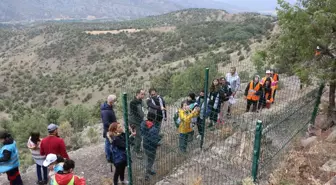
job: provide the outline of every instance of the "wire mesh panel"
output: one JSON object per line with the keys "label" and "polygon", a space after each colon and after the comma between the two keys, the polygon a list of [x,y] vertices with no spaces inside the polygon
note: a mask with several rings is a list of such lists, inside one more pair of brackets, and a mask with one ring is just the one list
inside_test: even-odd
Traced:
{"label": "wire mesh panel", "polygon": [[[300,88],[300,80],[294,76],[279,75],[275,77],[268,71],[262,76],[254,75],[246,79],[239,79],[239,68],[232,66],[220,67],[220,63],[206,61],[199,66],[195,72],[181,72],[183,79],[174,79],[174,89],[168,83],[165,87],[165,81],[152,81],[152,84],[138,85],[129,84],[124,86],[123,91],[129,94],[129,103],[136,98],[141,89],[146,93],[141,102],[144,112],[137,126],[141,128],[141,134],[142,145],[137,147],[132,142],[132,156],[133,184],[193,184],[199,182],[203,184],[240,184],[243,180],[251,177],[252,162],[254,151],[256,121],[261,120],[264,130],[262,134],[258,178],[262,177],[267,178],[267,174],[273,169],[277,154],[281,152],[297,133],[303,129],[310,121],[316,98],[317,86],[312,85],[305,88]],[[205,76],[204,70],[207,66],[211,67],[209,77]],[[135,108],[130,105],[130,114],[134,113]],[[201,150],[201,139],[204,135],[204,144]],[[157,126],[161,131],[150,128]],[[187,84],[185,80],[196,81]],[[205,106],[204,102],[204,98],[208,98]],[[208,85],[208,89],[203,88]]]}

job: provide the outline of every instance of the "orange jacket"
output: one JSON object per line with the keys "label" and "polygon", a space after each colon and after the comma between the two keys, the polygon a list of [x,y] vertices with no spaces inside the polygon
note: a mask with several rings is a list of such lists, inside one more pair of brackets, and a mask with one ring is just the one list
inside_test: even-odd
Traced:
{"label": "orange jacket", "polygon": [[259,83],[258,82],[255,86],[253,79],[248,85],[246,89],[245,90],[245,95],[247,98],[247,100],[258,101],[260,98],[260,96],[262,92],[261,89],[262,91],[262,85]]}

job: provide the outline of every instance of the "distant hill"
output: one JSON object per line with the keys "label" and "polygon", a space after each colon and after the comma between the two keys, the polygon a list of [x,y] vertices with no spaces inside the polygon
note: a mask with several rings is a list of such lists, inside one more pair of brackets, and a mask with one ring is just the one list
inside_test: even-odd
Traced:
{"label": "distant hill", "polygon": [[49,1],[41,0],[2,0],[0,3],[0,22],[21,21],[43,20],[66,19],[100,19],[104,18],[114,20],[125,20],[134,19],[151,15],[158,15],[172,11],[190,8],[211,8],[224,9],[229,11],[240,9],[223,2],[219,2],[212,0],[132,0],[47,0]]}

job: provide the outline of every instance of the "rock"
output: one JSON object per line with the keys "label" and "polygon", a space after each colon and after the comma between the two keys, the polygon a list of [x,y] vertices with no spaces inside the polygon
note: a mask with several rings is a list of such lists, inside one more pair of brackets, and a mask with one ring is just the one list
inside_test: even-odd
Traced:
{"label": "rock", "polygon": [[331,159],[325,163],[322,167],[319,168],[322,170],[328,172],[336,172],[336,161]]}
{"label": "rock", "polygon": [[314,136],[304,139],[301,140],[301,146],[306,147],[310,146],[311,145],[316,142],[317,142],[317,136]]}
{"label": "rock", "polygon": [[336,176],[331,179],[331,180],[324,184],[325,185],[336,185]]}
{"label": "rock", "polygon": [[326,141],[331,142],[335,142],[336,140],[336,129],[333,129],[333,130],[329,135],[326,140]]}

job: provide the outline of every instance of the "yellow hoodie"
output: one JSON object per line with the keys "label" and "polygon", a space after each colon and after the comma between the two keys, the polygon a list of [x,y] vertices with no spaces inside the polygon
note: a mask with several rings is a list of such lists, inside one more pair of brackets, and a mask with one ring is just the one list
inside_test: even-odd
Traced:
{"label": "yellow hoodie", "polygon": [[198,116],[199,115],[199,111],[195,111],[195,110],[191,112],[187,112],[182,109],[179,109],[179,117],[181,121],[181,122],[178,129],[180,133],[184,134],[187,133],[192,132],[193,130],[191,124],[191,119]]}

